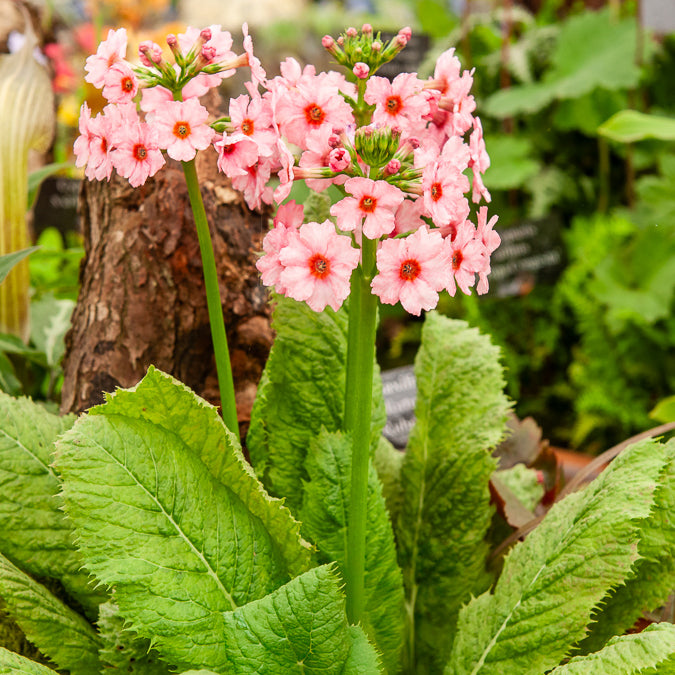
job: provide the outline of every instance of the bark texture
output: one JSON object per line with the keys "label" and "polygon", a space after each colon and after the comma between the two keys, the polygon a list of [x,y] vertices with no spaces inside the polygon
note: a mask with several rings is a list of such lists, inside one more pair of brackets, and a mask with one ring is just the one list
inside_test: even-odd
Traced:
{"label": "bark texture", "polygon": [[[170,163],[140,188],[134,189],[116,175],[109,183],[83,183],[80,199],[80,212],[86,255],[80,272],[81,290],[66,341],[61,411],[80,412],[103,401],[103,393],[137,384],[150,364],[175,376],[213,404],[220,404],[198,242],[182,169],[178,163]],[[255,262],[266,228],[266,216],[251,212],[223,175],[217,172],[215,153],[207,152],[198,155],[197,168],[213,239],[236,391],[238,418],[245,432],[257,386],[272,340],[266,289],[260,284]]]}

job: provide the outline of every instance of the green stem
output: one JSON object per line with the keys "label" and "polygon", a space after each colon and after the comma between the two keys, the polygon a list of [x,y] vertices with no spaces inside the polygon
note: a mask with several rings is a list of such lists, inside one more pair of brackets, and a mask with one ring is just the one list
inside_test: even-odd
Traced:
{"label": "green stem", "polygon": [[239,438],[239,432],[232,373],[217,275],[217,271],[209,227],[198,181],[194,159],[182,163],[200,246],[210,325],[215,356],[223,419],[227,427]]}
{"label": "green stem", "polygon": [[345,402],[345,431],[350,433],[352,441],[352,457],[351,486],[348,517],[345,577],[347,601],[347,614],[351,623],[356,624],[362,619],[365,603],[364,580],[365,564],[368,476],[371,428],[373,367],[375,356],[375,336],[377,317],[377,297],[373,295],[370,286],[375,270],[376,242],[364,237],[362,243],[362,264],[353,273],[351,286]]}

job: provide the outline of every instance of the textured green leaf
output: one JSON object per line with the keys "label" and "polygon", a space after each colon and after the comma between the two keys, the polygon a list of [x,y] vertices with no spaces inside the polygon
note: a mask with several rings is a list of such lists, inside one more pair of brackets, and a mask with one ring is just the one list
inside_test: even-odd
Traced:
{"label": "textured green leaf", "polygon": [[[402,507],[395,527],[399,550],[399,561],[403,570],[409,616],[414,618],[415,636],[409,635],[408,640],[429,645],[424,651],[442,662],[448,653],[459,608],[472,594],[484,590],[490,582],[484,569],[488,552],[484,537],[492,517],[488,481],[496,466],[491,450],[503,437],[509,405],[503,393],[504,380],[497,347],[465,323],[430,313],[426,319],[415,367],[417,384],[416,423],[411,433],[401,472],[403,491]],[[409,646],[407,659],[411,668],[420,662]]]}
{"label": "textured green leaf", "polygon": [[[132,392],[118,393],[77,421],[57,444],[56,466],[62,476],[66,510],[75,527],[86,567],[104,584],[115,587],[115,601],[133,632],[151,639],[164,658],[182,668],[206,667],[217,671],[223,666],[222,637],[225,612],[264,596],[285,583],[292,576],[287,557],[287,532],[270,532],[264,522],[277,522],[273,516],[261,518],[252,511],[262,507],[259,501],[250,509],[239,495],[249,478],[236,475],[237,462],[228,460],[235,491],[214,476],[211,450],[200,443],[221,443],[220,452],[229,452],[223,422],[213,414],[208,430],[199,430],[195,425],[204,420],[198,409],[206,408],[203,401],[170,378],[156,371],[149,373],[139,395],[140,406],[134,409]],[[172,398],[167,389],[178,388],[182,393]],[[278,503],[269,503],[270,510],[278,509]],[[155,387],[155,404],[149,390]]]}
{"label": "textured green leaf", "polygon": [[598,128],[598,134],[619,142],[629,143],[651,138],[669,141],[675,139],[675,119],[663,116],[647,114],[634,110],[623,110],[615,114]]}
{"label": "textured green leaf", "polygon": [[1,647],[0,648],[0,675],[53,675],[57,672],[49,668]]}
{"label": "textured green leaf", "polygon": [[395,522],[401,505],[402,495],[402,488],[400,479],[401,469],[404,457],[404,453],[394,447],[383,435],[375,448],[372,459],[378,476],[382,484],[382,490],[391,521]]}
{"label": "textured green leaf", "polygon": [[[344,307],[337,313],[328,308],[319,313],[313,311],[305,304],[279,296],[274,313],[276,336],[256,398],[247,443],[252,462],[259,476],[271,493],[284,498],[293,512],[297,514],[302,503],[302,487],[307,475],[303,465],[309,442],[324,427],[329,431],[338,431],[342,426],[344,400],[347,327],[347,315]],[[372,436],[373,446],[377,443],[386,419],[380,379],[378,375],[374,376]]]}
{"label": "textured green leaf", "polygon": [[665,661],[675,653],[675,625],[668,623],[649,625],[643,632],[614,638],[601,651],[571,659],[568,663],[553,670],[551,675],[587,675],[593,673],[602,673],[602,675],[637,675]]}
{"label": "textured green leaf", "polygon": [[665,604],[675,588],[675,522],[673,518],[675,511],[675,440],[671,440],[663,448],[669,460],[663,471],[655,494],[653,512],[641,523],[638,550],[641,557],[636,563],[630,578],[605,599],[590,629],[590,635],[579,645],[582,653],[598,651],[612,636],[626,632],[644,612],[656,609]]}
{"label": "textured green leaf", "polygon": [[95,673],[100,669],[98,657],[99,640],[91,625],[81,616],[66,606],[45,588],[19,569],[0,554],[0,599],[5,609],[18,625],[30,641],[34,644],[60,668],[77,673]]}
{"label": "textured green leaf", "polygon": [[[403,630],[403,590],[401,573],[397,563],[393,533],[377,474],[371,463],[368,486],[365,576],[365,614],[361,622],[366,632],[382,654],[386,672],[396,672],[399,664]],[[301,515],[304,531],[317,544],[324,562],[337,561],[339,570],[344,572],[347,543],[347,524],[350,500],[352,446],[349,436],[323,431],[311,443],[305,465],[311,480],[307,485]]]}
{"label": "textured green leaf", "polygon": [[[224,643],[229,659],[229,668],[226,672],[241,675],[253,674],[260,675],[333,675],[355,675],[360,672],[359,663],[377,664],[376,652],[365,641],[362,630],[357,627],[350,627],[346,618],[344,596],[340,590],[338,578],[328,565],[314,569],[296,578],[261,600],[252,602],[226,615]],[[380,672],[379,667],[366,672],[374,674]]]}
{"label": "textured green leaf", "polygon": [[55,578],[61,581],[65,589],[92,612],[102,599],[102,594],[94,592],[89,585],[87,576],[80,571],[82,560],[75,545],[72,525],[61,512],[60,482],[50,465],[56,438],[74,424],[74,416],[59,417],[48,412],[42,407],[25,398],[15,399],[0,393],[0,511],[0,532],[4,533],[0,541],[0,552],[33,576]]}
{"label": "textured green leaf", "polygon": [[533,511],[544,495],[544,489],[538,478],[536,470],[527,468],[523,463],[518,463],[508,469],[500,470],[495,473],[495,476],[510,490],[526,509]]}
{"label": "textured green leaf", "polygon": [[150,640],[138,636],[132,631],[125,628],[125,619],[120,615],[117,607],[114,603],[109,601],[100,605],[97,626],[102,645],[99,651],[99,658],[104,668],[102,672],[108,674],[117,672],[124,673],[133,673],[137,675],[169,675],[169,665],[160,660],[158,652],[151,648]]}
{"label": "textured green leaf", "polygon": [[611,17],[611,12],[607,9],[595,12],[586,12],[572,16],[562,25],[552,60],[552,66],[540,82],[500,90],[488,99],[484,107],[490,115],[501,118],[523,113],[535,113],[557,99],[577,98],[601,87],[608,90],[628,89],[637,85],[640,77],[640,70],[634,60],[637,29],[635,18],[616,20]]}
{"label": "textured green leaf", "polygon": [[647,440],[625,451],[584,491],[570,495],[552,508],[537,529],[522,543],[515,546],[505,560],[503,570],[493,593],[488,592],[472,601],[461,610],[453,652],[445,671],[447,675],[482,674],[513,672],[541,673],[558,664],[576,642],[583,637],[592,612],[609,590],[623,583],[638,556],[637,547],[640,521],[647,517],[653,504],[656,484],[667,459],[661,445]]}
{"label": "textured green leaf", "polygon": [[261,520],[279,548],[292,575],[307,571],[311,565],[311,547],[300,538],[300,526],[280,499],[271,498],[262,487],[249,463],[244,459],[238,439],[225,426],[216,408],[199,398],[178,380],[150,366],[146,375],[137,386],[129,390],[118,390],[114,396],[108,397],[106,406],[92,409],[91,414],[120,415],[146,421],[180,437],[185,446],[201,459],[213,476],[235,493],[251,513]]}

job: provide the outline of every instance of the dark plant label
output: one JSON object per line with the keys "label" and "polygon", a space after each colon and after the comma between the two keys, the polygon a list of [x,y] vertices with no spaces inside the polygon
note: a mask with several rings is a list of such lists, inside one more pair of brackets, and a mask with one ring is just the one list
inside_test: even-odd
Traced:
{"label": "dark plant label", "polygon": [[45,179],[42,184],[35,205],[33,223],[34,232],[36,239],[47,227],[54,227],[64,235],[69,232],[78,231],[79,227],[77,212],[78,197],[81,183],[80,179],[75,179],[59,176],[52,176]]}
{"label": "dark plant label", "polygon": [[[384,64],[377,70],[376,75],[386,77],[392,81],[399,73],[417,72],[426,55],[430,45],[430,40],[428,35],[413,32],[412,36],[405,48],[398,54],[394,60]],[[389,33],[382,30],[381,35],[383,41],[390,40],[395,37],[396,33]]]}
{"label": "dark plant label", "polygon": [[502,241],[491,257],[491,272],[489,279],[491,293],[501,297],[524,295],[530,292],[535,285],[542,283],[554,283],[565,266],[565,251],[561,236],[561,224],[557,216],[518,222],[509,227],[498,230]]}
{"label": "dark plant label", "polygon": [[387,419],[383,434],[396,448],[403,449],[406,445],[410,431],[415,421],[414,411],[416,396],[416,384],[413,365],[396,368],[382,372],[383,393],[386,411]]}

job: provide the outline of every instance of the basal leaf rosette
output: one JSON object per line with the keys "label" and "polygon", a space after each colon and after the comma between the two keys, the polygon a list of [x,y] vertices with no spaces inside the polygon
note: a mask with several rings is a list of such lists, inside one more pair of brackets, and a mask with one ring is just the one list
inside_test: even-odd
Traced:
{"label": "basal leaf rosette", "polygon": [[134,390],[121,390],[79,420],[58,442],[55,465],[62,478],[66,512],[72,522],[85,566],[102,583],[114,589],[114,600],[130,629],[149,640],[171,664],[188,667],[224,668],[225,656],[221,645],[226,613],[269,594],[311,566],[311,550],[299,535],[299,525],[279,500],[269,498],[245,462],[236,439],[213,408],[169,376],[152,369]]}

